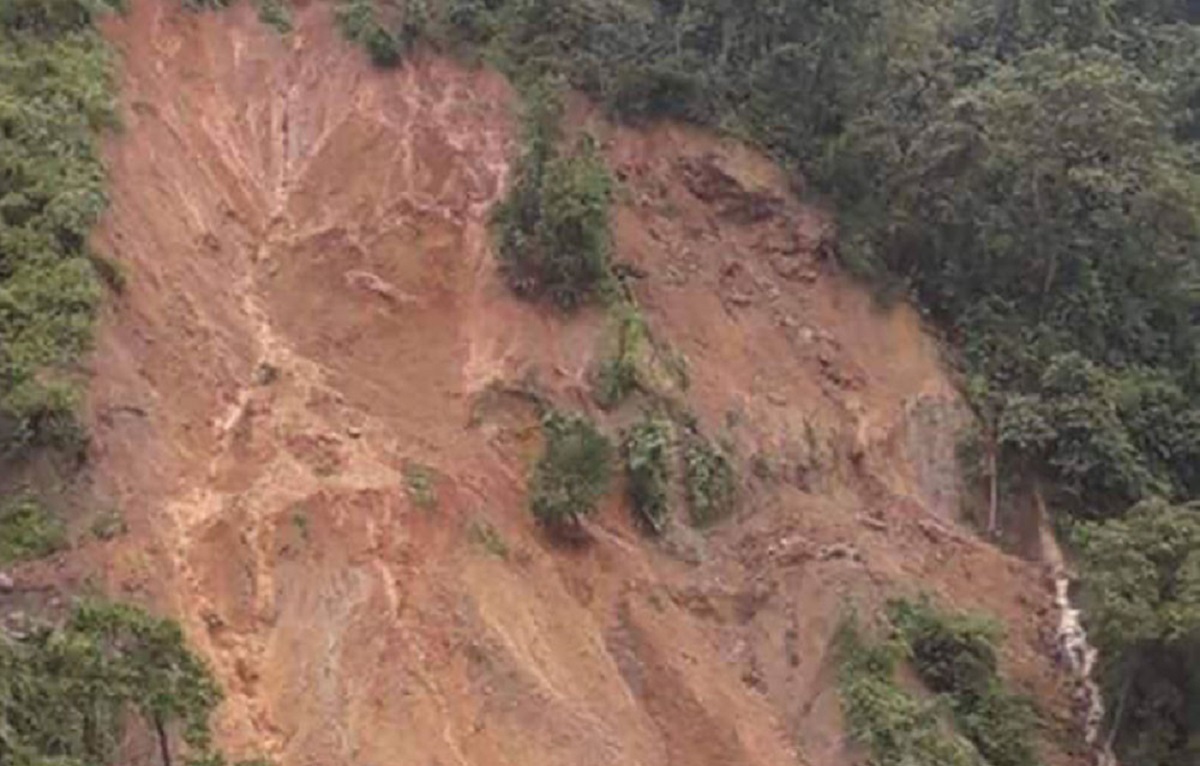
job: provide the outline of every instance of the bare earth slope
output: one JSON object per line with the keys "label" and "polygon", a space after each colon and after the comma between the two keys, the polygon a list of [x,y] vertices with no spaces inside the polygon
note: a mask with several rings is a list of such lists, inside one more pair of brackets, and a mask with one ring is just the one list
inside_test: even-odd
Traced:
{"label": "bare earth slope", "polygon": [[624,184],[617,221],[618,257],[643,275],[634,288],[656,338],[686,358],[691,386],[685,398],[707,432],[732,441],[746,486],[740,513],[703,536],[678,525],[663,543],[645,540],[632,525],[618,490],[591,526],[592,544],[568,550],[548,544],[525,511],[524,477],[538,448],[534,409],[510,389],[522,380],[568,408],[591,408],[587,382],[608,326],[600,308],[568,319],[512,299],[498,278],[489,248],[488,211],[502,193],[514,144],[514,96],[499,76],[424,55],[395,73],[373,72],[360,52],[339,39],[323,4],[297,10],[297,32],[284,38],[257,22],[247,5],[205,16],[181,12],[173,0],[132,0],[130,13],[105,28],[123,60],[123,129],[106,147],[114,200],[93,244],[127,272],[128,290],[111,302],[98,343],[90,403],[97,481],[125,513],[131,532],[99,549],[110,588],[179,616],[227,689],[218,735],[236,753],[265,753],[283,766],[471,764],[481,766],[852,764],[839,716],[829,642],[846,603],[869,609],[889,594],[927,589],[956,604],[997,614],[1009,628],[1004,671],[1045,707],[1049,764],[1080,764],[1060,743],[1072,741],[1067,684],[1049,656],[1053,601],[1040,568],[1002,555],[958,529],[953,429],[958,401],[915,315],[902,307],[885,314],[819,258],[827,227],[818,213],[799,204],[767,161],[739,147],[680,127],[618,132],[587,115]]}

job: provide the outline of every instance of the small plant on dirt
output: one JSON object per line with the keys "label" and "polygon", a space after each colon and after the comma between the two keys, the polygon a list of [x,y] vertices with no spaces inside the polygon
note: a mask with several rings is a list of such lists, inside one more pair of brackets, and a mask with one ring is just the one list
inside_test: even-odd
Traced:
{"label": "small plant on dirt", "polygon": [[639,519],[654,533],[661,534],[666,527],[668,519],[668,495],[670,484],[671,426],[669,422],[651,417],[646,417],[627,431],[623,444],[623,453],[630,500]]}
{"label": "small plant on dirt", "polygon": [[551,529],[562,529],[577,526],[580,519],[594,511],[599,500],[607,492],[611,478],[612,447],[608,439],[584,415],[553,412],[544,415],[542,426],[545,442],[544,453],[535,467],[531,484],[531,509],[537,520]]}
{"label": "small plant on dirt", "polygon": [[111,508],[98,512],[92,522],[90,529],[93,536],[102,541],[112,540],[126,533],[127,527],[123,517],[118,510]]}
{"label": "small plant on dirt", "polygon": [[532,299],[547,297],[564,310],[574,309],[597,294],[609,276],[610,233],[609,220],[613,182],[593,140],[586,135],[565,154],[559,151],[562,104],[555,85],[545,82],[530,87],[527,94],[523,153],[517,165],[516,177],[508,197],[497,209],[495,217],[498,239],[498,258],[509,285],[519,295]]}
{"label": "small plant on dirt", "polygon": [[290,6],[287,4],[287,0],[255,0],[259,21],[273,28],[281,34],[287,34],[292,31],[293,25]]}
{"label": "small plant on dirt", "polygon": [[66,533],[64,525],[32,495],[24,494],[0,503],[0,564],[43,558],[66,547]]}
{"label": "small plant on dirt", "polygon": [[697,435],[692,435],[684,454],[685,488],[693,525],[699,527],[709,526],[727,515],[733,510],[736,498],[736,477],[732,463],[723,450]]}
{"label": "small plant on dirt", "polygon": [[433,472],[426,466],[412,462],[407,462],[404,467],[404,481],[407,494],[414,505],[425,510],[434,510],[437,505],[437,498]]}
{"label": "small plant on dirt", "polygon": [[500,559],[507,560],[510,553],[509,547],[497,529],[489,522],[485,520],[477,520],[471,523],[469,531],[469,537],[472,542],[480,546],[483,550]]}

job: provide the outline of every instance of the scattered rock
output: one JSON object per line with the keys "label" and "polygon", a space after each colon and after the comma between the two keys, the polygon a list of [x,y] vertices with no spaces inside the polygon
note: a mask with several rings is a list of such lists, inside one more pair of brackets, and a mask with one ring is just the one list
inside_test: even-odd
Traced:
{"label": "scattered rock", "polygon": [[346,432],[348,437],[352,439],[359,439],[363,434],[363,430],[360,426],[352,425],[347,427]]}
{"label": "scattered rock", "polygon": [[15,583],[11,575],[0,571],[0,592],[5,593],[12,592],[15,588]]}
{"label": "scattered rock", "polygon": [[877,531],[887,531],[888,525],[884,519],[868,515],[859,516],[859,520],[862,525],[870,529]]}

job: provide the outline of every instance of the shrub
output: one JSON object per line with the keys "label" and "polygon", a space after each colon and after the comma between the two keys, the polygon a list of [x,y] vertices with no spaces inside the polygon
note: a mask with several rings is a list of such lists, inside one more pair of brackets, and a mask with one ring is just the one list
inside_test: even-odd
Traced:
{"label": "shrub", "polygon": [[903,647],[893,642],[873,643],[863,636],[859,625],[853,619],[845,621],[838,632],[837,645],[840,667],[838,677],[839,691],[850,737],[867,749],[869,766],[980,766],[971,746],[940,723],[942,708],[938,701],[924,702],[902,688],[895,678],[897,664],[903,656]]}
{"label": "shrub", "polygon": [[946,696],[958,730],[968,738],[990,766],[1036,766],[1039,762],[1034,748],[1036,721],[1030,701],[1008,691],[998,675],[995,645],[1000,632],[993,623],[971,615],[949,613],[936,609],[926,598],[918,601],[896,600],[889,604],[888,613],[920,679],[933,692]]}
{"label": "shrub", "polygon": [[559,123],[562,107],[552,86],[543,82],[531,90],[527,100],[523,154],[518,162],[514,183],[507,199],[496,209],[495,220],[498,231],[498,258],[509,285],[518,294],[528,298],[548,297],[564,310],[575,308],[593,296],[608,276],[610,243],[609,220],[613,183],[592,138],[584,136],[566,155],[559,152]]}
{"label": "shrub", "polygon": [[551,528],[560,528],[578,524],[579,519],[594,512],[599,499],[607,492],[611,477],[612,448],[608,439],[583,415],[551,412],[543,417],[542,428],[545,443],[544,452],[535,468],[531,484],[531,510],[538,521]]}
{"label": "shrub", "polygon": [[381,67],[391,67],[399,64],[402,54],[400,40],[389,30],[381,18],[374,0],[347,0],[336,7],[335,14],[339,26],[346,38],[364,46],[373,63]]}
{"label": "shrub", "polygon": [[35,498],[30,495],[22,495],[0,504],[0,565],[18,561],[42,558],[58,551],[66,546],[66,533],[64,525]]}
{"label": "shrub", "polygon": [[630,500],[639,519],[653,532],[660,533],[665,529],[668,519],[668,495],[670,479],[671,427],[669,422],[651,417],[646,417],[627,431],[623,444],[623,453]]}
{"label": "shrub", "polygon": [[700,527],[711,525],[732,511],[736,500],[736,478],[732,463],[722,450],[697,436],[693,436],[685,452],[685,489],[693,525]]}
{"label": "shrub", "polygon": [[291,12],[286,0],[255,0],[260,22],[272,27],[281,34],[291,33],[293,27]]}
{"label": "shrub", "polygon": [[615,345],[610,356],[604,360],[596,374],[595,388],[593,394],[597,403],[606,410],[616,407],[639,387],[639,361],[648,336],[645,321],[635,307],[622,302],[615,305]]}

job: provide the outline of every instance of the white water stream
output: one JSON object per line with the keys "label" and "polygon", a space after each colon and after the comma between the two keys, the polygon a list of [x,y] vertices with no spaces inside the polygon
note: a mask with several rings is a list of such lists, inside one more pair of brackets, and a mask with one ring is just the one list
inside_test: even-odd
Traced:
{"label": "white water stream", "polygon": [[1056,637],[1061,651],[1071,670],[1080,683],[1080,703],[1085,712],[1084,726],[1086,742],[1092,753],[1094,766],[1120,766],[1103,731],[1106,712],[1102,691],[1092,675],[1098,660],[1098,650],[1090,644],[1082,620],[1082,612],[1072,603],[1070,595],[1071,578],[1061,549],[1049,525],[1047,516],[1043,511],[1041,532],[1043,556],[1052,569],[1055,586],[1056,604],[1059,610],[1059,624]]}

